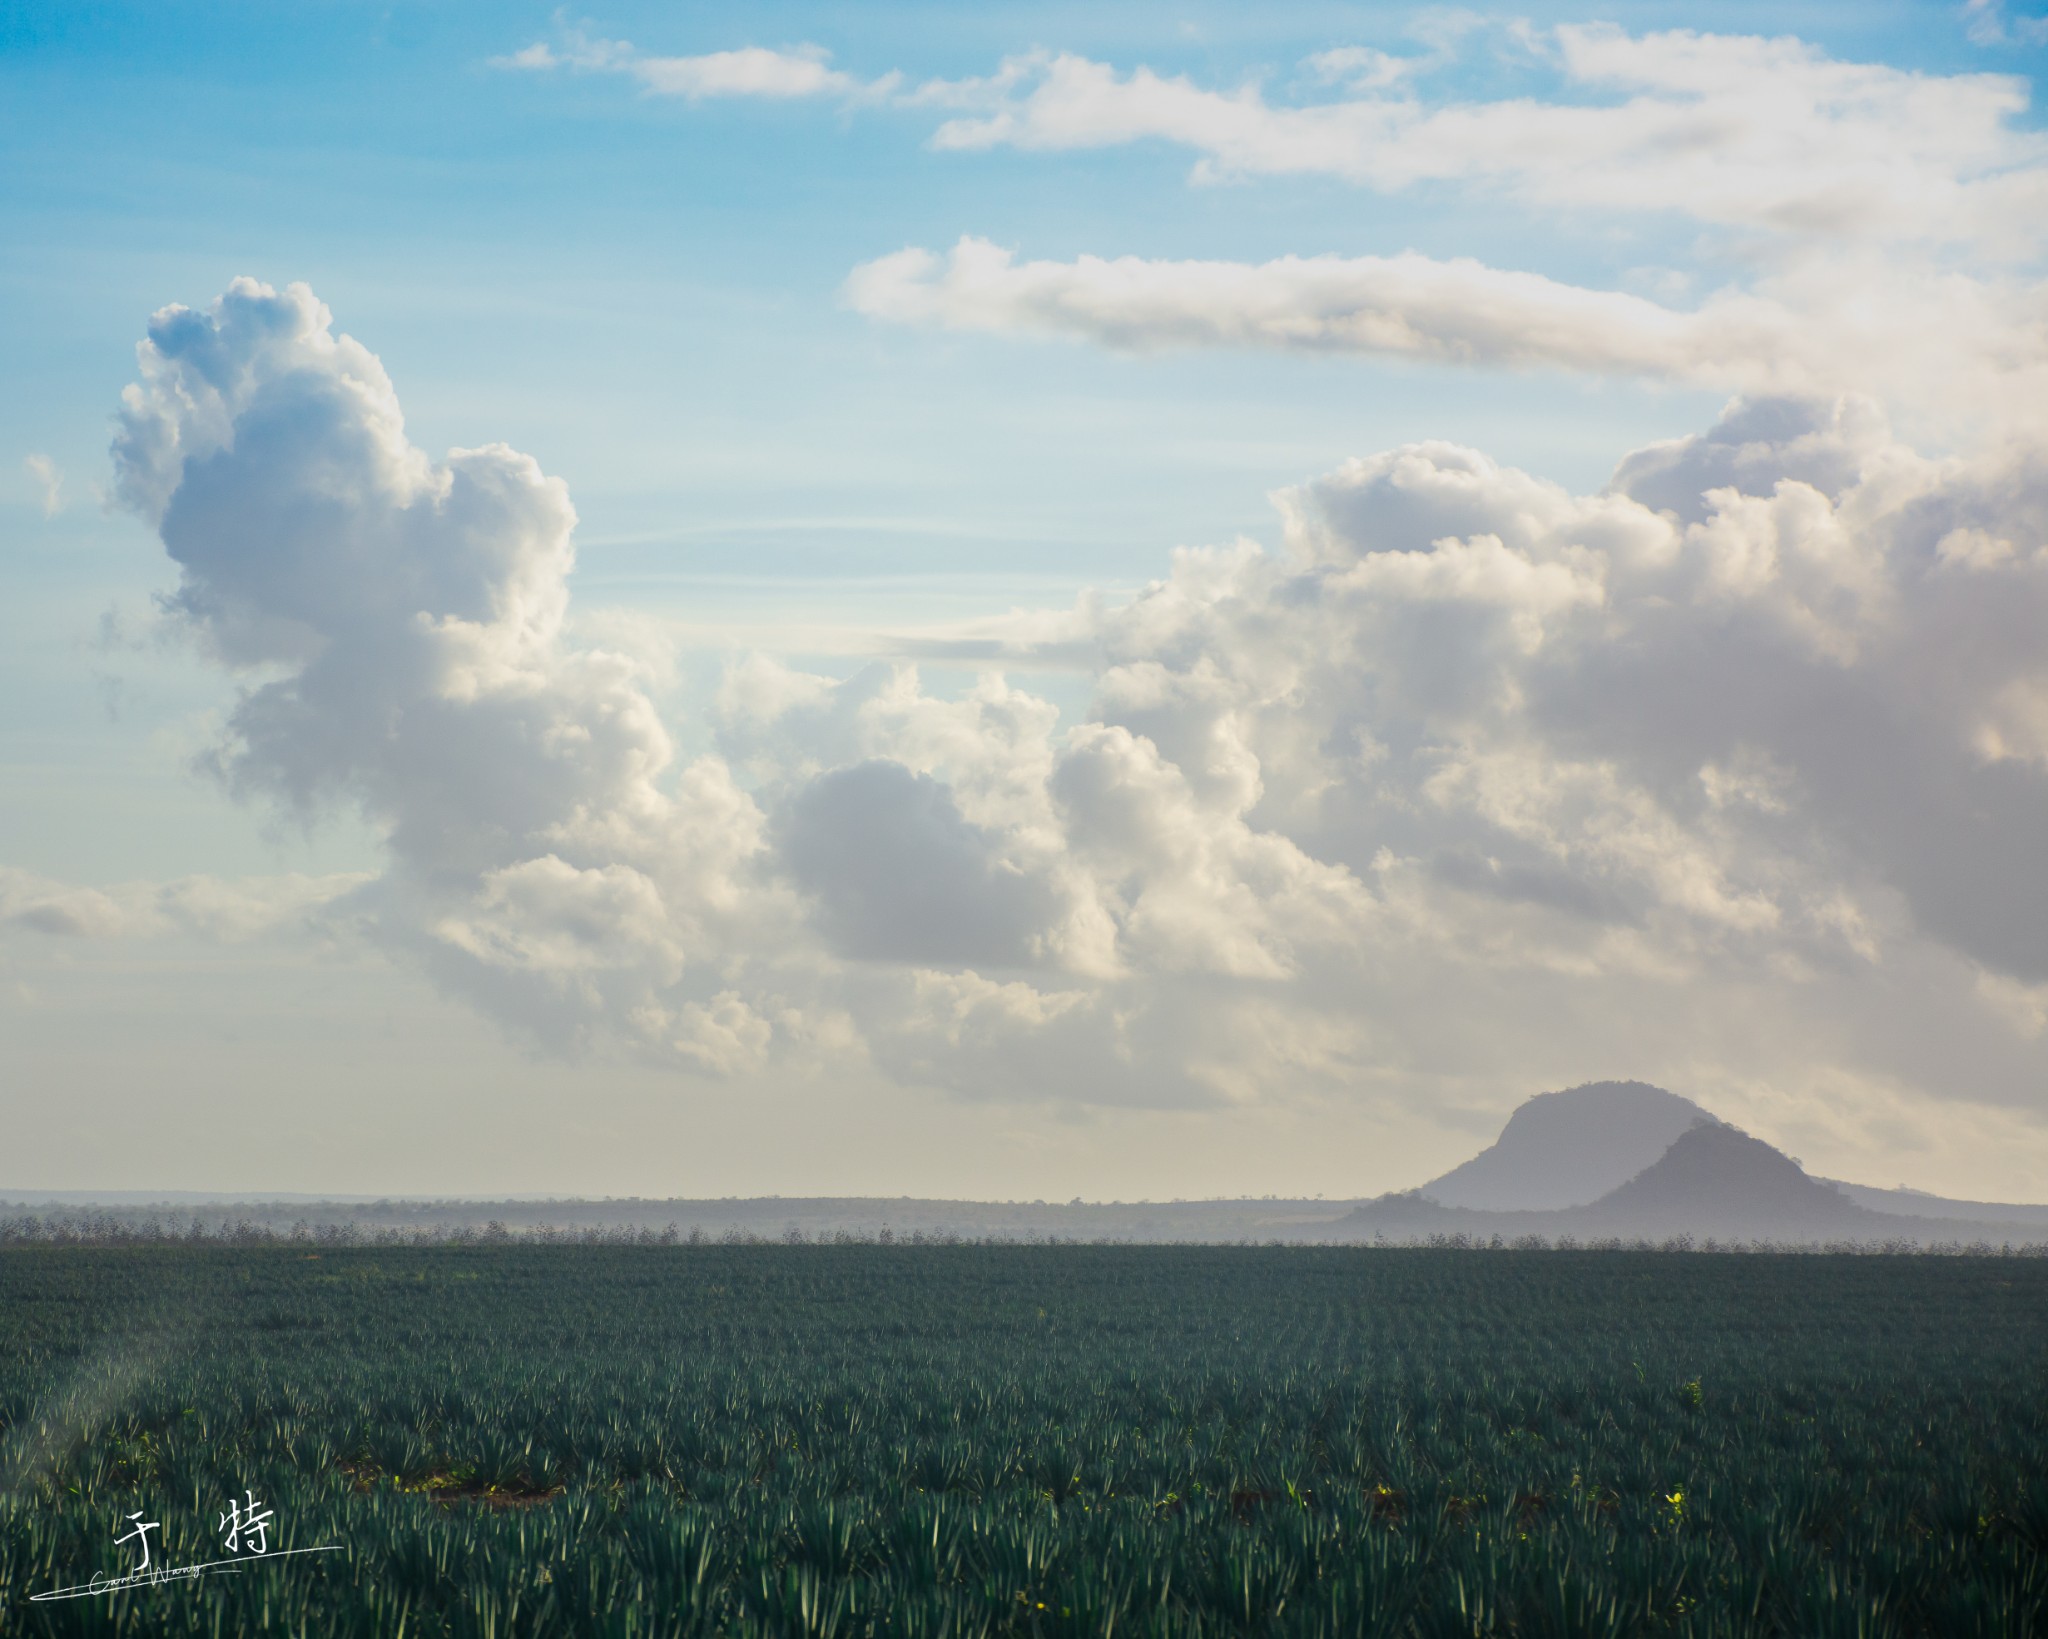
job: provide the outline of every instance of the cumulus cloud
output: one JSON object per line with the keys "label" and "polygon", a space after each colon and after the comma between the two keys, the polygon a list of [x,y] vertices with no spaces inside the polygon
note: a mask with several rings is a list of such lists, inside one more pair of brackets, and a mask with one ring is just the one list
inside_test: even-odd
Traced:
{"label": "cumulus cloud", "polygon": [[166,606],[225,663],[252,675],[210,763],[231,790],[308,814],[337,804],[358,810],[388,838],[392,869],[361,898],[368,925],[394,945],[414,950],[450,984],[554,1040],[630,1034],[694,997],[673,990],[688,954],[726,951],[735,925],[772,923],[772,908],[747,900],[748,863],[762,850],[761,813],[715,760],[675,769],[672,743],[628,656],[569,648],[562,635],[574,518],[564,486],[502,444],[430,459],[406,438],[396,392],[375,355],[331,329],[331,315],[303,285],[277,290],[243,279],[206,310],[163,309],[141,349],[142,380],[125,395],[114,454],[120,496],[155,524],[182,577]]}
{"label": "cumulus cloud", "polygon": [[817,898],[822,924],[835,948],[848,957],[1011,968],[1034,960],[1054,915],[1054,897],[1043,877],[1004,857],[999,836],[964,819],[949,787],[896,761],[875,760],[821,774],[790,802],[780,850],[797,884]]}
{"label": "cumulus cloud", "polygon": [[[1037,643],[1093,674],[1091,710],[1077,723],[995,671],[942,696],[902,661],[826,678],[763,655],[735,661],[710,708],[716,752],[683,764],[633,656],[572,644],[564,626],[574,518],[563,486],[502,445],[430,457],[409,442],[390,378],[306,290],[239,282],[209,308],[157,314],[115,444],[121,495],[155,524],[182,577],[169,609],[247,684],[211,764],[234,792],[303,812],[352,805],[387,839],[388,869],[347,892],[348,920],[512,1027],[559,1051],[637,1053],[706,1076],[820,1073],[847,1064],[984,1097],[1193,1104],[1497,1077],[1569,1081],[1595,1058],[1688,1073],[1704,1091],[1767,1077],[1871,1076],[2022,1108],[2043,1071],[2037,1000],[2048,980],[2048,481],[2037,443],[1932,460],[1901,444],[1878,404],[1849,398],[1741,399],[1707,432],[1626,456],[1606,489],[1581,495],[1453,444],[1421,443],[1359,459],[1278,495],[1279,539],[1182,550],[1143,592],[1008,634],[996,650],[1029,659]],[[122,911],[14,885],[0,917],[55,933],[118,924]]]}
{"label": "cumulus cloud", "polygon": [[1987,511],[2014,521],[2030,544],[2043,536],[2041,462],[2032,452],[1943,467],[1899,448],[1869,404],[1738,404],[1713,432],[1629,459],[1606,494],[1579,498],[1449,446],[1416,446],[1350,465],[1282,498],[1288,554],[1190,562],[1104,624],[1105,649],[1124,664],[1152,667],[1146,728],[1164,744],[1213,745],[1220,726],[1256,755],[1261,798],[1250,811],[1324,859],[1366,870],[1375,850],[1458,849],[1444,878],[1499,896],[1520,883],[1581,912],[1610,904],[1689,950],[1852,950],[1880,900],[1897,895],[1918,926],[1989,968],[2034,983],[2048,974],[2047,905],[2036,842],[2048,800],[2032,730],[2048,592],[2041,553],[1945,555],[1940,544]]}

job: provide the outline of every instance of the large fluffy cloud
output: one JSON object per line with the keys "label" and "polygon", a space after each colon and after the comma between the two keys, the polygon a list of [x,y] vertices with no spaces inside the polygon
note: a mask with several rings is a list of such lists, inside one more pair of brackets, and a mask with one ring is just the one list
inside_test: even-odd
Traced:
{"label": "large fluffy cloud", "polygon": [[1194,769],[1254,757],[1262,792],[1249,814],[1320,857],[1365,872],[1382,850],[1432,861],[1437,879],[1463,893],[1545,903],[1574,920],[1653,928],[1670,948],[1867,953],[1881,904],[1896,899],[1918,930],[2015,979],[2048,979],[2048,874],[2038,842],[2048,818],[2048,767],[2035,713],[2048,672],[2048,523],[2039,458],[2015,453],[1973,465],[1925,463],[1891,442],[1871,405],[1739,404],[1713,433],[1631,457],[1607,493],[1580,498],[1449,446],[1417,446],[1354,463],[1283,498],[1287,550],[1192,557],[1176,575],[1103,623],[1105,714],[1129,718]]}
{"label": "large fluffy cloud", "polygon": [[762,851],[761,814],[715,761],[675,771],[671,741],[629,660],[563,645],[574,516],[563,485],[505,446],[453,451],[437,464],[407,440],[394,388],[374,355],[331,329],[329,313],[303,285],[279,292],[243,279],[204,312],[172,307],[154,317],[114,450],[121,496],[155,523],[182,576],[169,609],[226,663],[252,675],[212,761],[231,788],[303,811],[352,804],[388,837],[393,868],[361,901],[383,937],[418,948],[451,981],[560,1038],[619,1032],[665,1042],[688,992],[676,988],[689,954],[728,952],[737,926],[766,927],[773,905],[745,903],[748,863]]}
{"label": "large fluffy cloud", "polygon": [[[1700,1087],[1792,1081],[2028,1106],[2048,1049],[2048,477],[2035,447],[1932,461],[1897,443],[1876,405],[1846,398],[1739,400],[1708,433],[1626,457],[1608,489],[1581,496],[1457,446],[1424,443],[1357,460],[1281,496],[1279,541],[1187,550],[1142,594],[1010,636],[1093,672],[1093,708],[1079,723],[994,673],[952,698],[930,694],[907,663],[820,677],[760,655],[733,667],[711,711],[718,752],[682,766],[635,664],[564,637],[573,516],[561,485],[503,446],[428,458],[407,441],[392,383],[307,291],[241,282],[208,309],[157,315],[116,444],[122,494],[155,523],[182,574],[173,615],[249,680],[213,764],[234,790],[299,809],[355,804],[388,838],[389,870],[345,898],[346,916],[458,993],[560,1050],[651,1054],[687,1071],[756,1077],[853,1064],[982,1096],[1148,1103],[1333,1096],[1510,1074],[1539,1081],[1612,1065],[1687,1067]],[[61,917],[55,889],[13,887],[6,916]]]}

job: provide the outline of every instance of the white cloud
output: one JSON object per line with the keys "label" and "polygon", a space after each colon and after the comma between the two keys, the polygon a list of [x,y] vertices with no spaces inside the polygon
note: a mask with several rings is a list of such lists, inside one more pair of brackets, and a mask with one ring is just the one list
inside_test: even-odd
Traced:
{"label": "white cloud", "polygon": [[827,66],[827,54],[820,48],[806,47],[788,52],[751,48],[687,57],[638,59],[631,71],[653,92],[684,97],[741,96],[795,98],[823,95],[850,95],[863,89],[853,78]]}
{"label": "white cloud", "polygon": [[943,258],[915,246],[858,266],[845,281],[844,298],[853,309],[883,321],[967,331],[1051,333],[1129,351],[1215,346],[1412,358],[1465,365],[1615,374],[1771,394],[1864,391],[1982,431],[2042,425],[2048,397],[2048,333],[2028,318],[2048,300],[2040,288],[1992,286],[1951,273],[1935,278],[1899,268],[1861,278],[1855,303],[1841,301],[1841,282],[1814,269],[1766,280],[1754,291],[1725,288],[1689,310],[1672,309],[1630,293],[1579,287],[1462,258],[1289,256],[1258,264],[1080,256],[1069,262],[1017,261],[1007,249],[968,235]]}
{"label": "white cloud", "polygon": [[1328,49],[1305,58],[1303,66],[1315,78],[1325,84],[1340,84],[1353,91],[1379,91],[1398,85],[1415,73],[1422,62],[1416,58],[1393,55],[1375,48],[1351,46]]}
{"label": "white cloud", "polygon": [[490,59],[492,66],[505,70],[543,72],[561,68],[623,74],[639,82],[649,93],[693,100],[740,97],[786,100],[823,96],[866,97],[885,95],[897,84],[895,75],[867,85],[829,65],[830,53],[809,43],[786,49],[750,47],[694,55],[654,56],[640,54],[629,42],[605,40],[566,30],[558,46],[539,41],[511,54]]}
{"label": "white cloud", "polygon": [[244,279],[204,312],[172,307],[156,315],[142,353],[143,381],[127,393],[114,452],[121,496],[154,522],[183,575],[167,607],[232,667],[261,666],[268,679],[245,692],[212,761],[232,790],[310,813],[337,804],[357,809],[388,838],[392,868],[360,901],[367,927],[389,943],[416,951],[451,985],[546,1038],[566,1043],[615,1034],[674,986],[686,956],[727,952],[737,927],[774,928],[773,899],[749,898],[748,861],[763,849],[761,813],[715,761],[675,770],[672,743],[628,655],[569,647],[562,634],[574,517],[564,487],[504,445],[454,452],[437,464],[407,441],[397,399],[378,360],[349,338],[332,334],[329,313],[302,285],[280,292]]}
{"label": "white cloud", "polygon": [[2048,145],[2016,121],[2028,105],[2025,81],[1993,74],[1938,75],[1835,61],[1797,40],[1670,32],[1633,37],[1610,25],[1578,25],[1533,37],[1580,100],[1513,99],[1433,105],[1416,96],[1372,94],[1303,105],[1272,104],[1255,84],[1219,92],[1141,66],[1127,73],[1069,52],[1013,58],[990,80],[955,83],[954,100],[979,109],[943,124],[932,139],[940,149],[1083,150],[1158,139],[1202,154],[1197,176],[1325,174],[1384,191],[1462,182],[1497,190],[1535,207],[1677,214],[1717,226],[1797,239],[1978,243],[2028,255],[2039,249],[2048,183]]}
{"label": "white cloud", "polygon": [[45,518],[55,517],[64,507],[63,476],[57,465],[49,456],[39,453],[32,453],[24,459],[23,467],[39,491],[38,503]]}
{"label": "white cloud", "polygon": [[519,71],[544,71],[563,65],[563,60],[546,42],[536,42],[515,52],[489,58],[489,65],[499,69]]}
{"label": "white cloud", "polygon": [[[1425,447],[1358,464],[1285,499],[1294,562],[1251,561],[1223,586],[1163,585],[1124,615],[1151,650],[1174,645],[1200,658],[1176,670],[1235,683],[1183,708],[1209,718],[1233,710],[1242,742],[1260,752],[1261,806],[1314,854],[1363,864],[1374,841],[1396,848],[1426,803],[1439,849],[1459,838],[1486,857],[1569,872],[1589,892],[1621,897],[1693,944],[1772,932],[1824,944],[1829,888],[1898,892],[1930,931],[1980,961],[2034,981],[2048,976],[2048,945],[2022,929],[2048,906],[2048,882],[2027,839],[2048,810],[2038,764],[2017,755],[2043,667],[2037,633],[2048,588],[2033,559],[1958,577],[1936,549],[1960,518],[1997,513],[2041,530],[2040,462],[2029,452],[1950,469],[1913,461],[1864,410],[1739,405],[1720,432],[1649,462],[1624,463],[1617,493],[1573,498],[1459,451]],[[1728,484],[1729,451],[1774,428],[1803,478],[1771,474],[1765,451],[1749,447],[1747,476]],[[1633,479],[1662,501],[1690,467],[1694,516],[1652,511],[1628,492]],[[1335,769],[1325,747],[1362,729],[1376,751]],[[1288,747],[1314,746],[1297,767],[1265,750],[1270,719],[1284,720]],[[1982,749],[1984,723],[1999,722],[2016,754],[1987,764]],[[1736,802],[1732,767],[1769,800]]]}
{"label": "white cloud", "polygon": [[1978,975],[1977,983],[1978,993],[1988,1009],[2024,1038],[2037,1040],[2048,1030],[2048,984],[2028,986],[1998,974],[1985,972]]}
{"label": "white cloud", "polygon": [[1581,288],[1464,259],[1445,261],[1410,253],[1389,257],[1286,257],[1262,264],[1082,257],[1070,262],[1016,262],[1011,252],[968,235],[943,259],[914,247],[860,266],[847,279],[846,298],[857,311],[891,321],[987,331],[1030,330],[1075,336],[1125,350],[1218,345],[1390,355],[1504,366],[1546,365],[1756,386],[1783,385],[1786,370],[1798,371],[1799,326],[1791,315],[1766,303],[1731,297],[1698,313],[1676,312],[1634,295]]}
{"label": "white cloud", "polygon": [[698,1071],[726,1078],[759,1071],[766,1065],[775,1037],[775,1025],[734,991],[722,991],[707,1002],[685,1002],[674,1022],[674,1029],[668,1043],[670,1050]]}
{"label": "white cloud", "polygon": [[1966,21],[1966,35],[1973,43],[1984,46],[2040,44],[2048,40],[2048,16],[2008,16],[2003,0],[1965,0],[1962,10]]}
{"label": "white cloud", "polygon": [[845,956],[906,962],[1011,967],[1035,963],[1059,911],[1054,894],[1040,873],[1010,857],[1001,837],[964,817],[950,787],[895,760],[872,760],[820,774],[793,796],[786,811],[780,849],[794,880],[818,905],[820,923],[834,949]]}
{"label": "white cloud", "polygon": [[0,867],[0,928],[69,939],[142,939],[181,935],[222,942],[240,942],[306,930],[321,922],[320,916],[370,879],[357,873],[314,877],[295,874],[233,881],[199,875],[163,883],[132,882],[96,888],[61,883],[16,869]]}
{"label": "white cloud", "polygon": [[[1932,461],[1899,444],[1876,405],[1855,400],[1739,400],[1710,431],[1626,457],[1606,491],[1580,495],[1447,443],[1359,458],[1279,496],[1280,541],[1183,550],[1140,594],[1005,631],[1003,651],[1083,656],[1095,685],[1084,723],[993,672],[945,697],[900,663],[827,679],[760,656],[735,661],[715,702],[716,753],[682,764],[635,655],[572,644],[565,628],[573,517],[563,486],[502,445],[432,459],[409,442],[388,376],[307,292],[239,282],[210,309],[158,314],[116,440],[121,493],[156,524],[182,578],[168,606],[228,667],[256,669],[214,758],[233,790],[292,808],[357,807],[387,839],[385,874],[347,889],[346,920],[521,1033],[561,1051],[627,1053],[741,1084],[851,1064],[984,1098],[1205,1105],[1503,1077],[1534,1086],[1623,1069],[1709,1086],[1898,1084],[2025,1113],[2044,1081],[2034,1002],[2048,978],[2048,715],[2048,479],[2037,441]],[[156,926],[208,897],[133,899],[9,880],[0,913],[23,937]]]}
{"label": "white cloud", "polygon": [[[1303,62],[1310,100],[1282,101],[1255,80],[1226,88],[1051,50],[1009,56],[990,74],[903,87],[895,74],[863,83],[829,67],[815,47],[651,59],[629,45],[572,34],[503,62],[626,73],[678,94],[833,95],[949,112],[930,139],[940,151],[1083,151],[1162,141],[1196,153],[1195,179],[1325,176],[1385,193],[1427,190],[1467,211],[1516,212],[1532,242],[1570,245],[1575,262],[1606,229],[1627,237],[1694,229],[1675,267],[1634,267],[1622,291],[1411,249],[1370,256],[1288,255],[1257,262],[1080,256],[1069,262],[1027,261],[970,234],[942,256],[916,246],[857,265],[844,287],[849,305],[878,319],[964,330],[1056,333],[1114,348],[1247,347],[1626,375],[1766,395],[1874,394],[1920,438],[1979,442],[2048,427],[2048,287],[2039,276],[2048,218],[2048,137],[2027,120],[2030,84],[2018,75],[1932,72],[1837,60],[1801,40],[1672,31],[1634,35],[1610,24],[1495,28],[1496,56],[1531,89],[1486,100],[1447,99],[1432,75],[1489,27],[1463,16],[1438,20],[1415,55],[1339,44]],[[2011,32],[1997,6],[1972,11],[1974,29]],[[1638,292],[1706,291],[1681,307]]]}
{"label": "white cloud", "polygon": [[682,956],[658,888],[645,874],[618,863],[580,869],[550,854],[486,874],[475,903],[445,918],[433,930],[436,936],[491,966],[526,972],[572,975],[595,970],[647,967],[672,981],[681,968]]}
{"label": "white cloud", "polygon": [[[1941,74],[1836,60],[1800,40],[1670,31],[1633,36],[1610,24],[1510,28],[1499,38],[1531,68],[1560,83],[1558,93],[1458,102],[1420,94],[1415,76],[1448,60],[1476,28],[1469,18],[1436,30],[1421,55],[1402,57],[1364,46],[1335,46],[1305,61],[1306,78],[1345,93],[1316,102],[1274,102],[1256,81],[1221,90],[1141,65],[1128,71],[1069,52],[1035,51],[1006,58],[991,75],[904,85],[896,72],[865,82],[833,68],[816,45],[659,58],[575,31],[492,61],[504,69],[539,71],[566,68],[627,74],[657,94],[857,97],[954,111],[930,139],[939,150],[1088,150],[1157,140],[1197,153],[1196,179],[1321,174],[1387,192],[1450,184],[1513,200],[1536,212],[1583,211],[1669,216],[1728,230],[1722,252],[1776,258],[1797,245],[1957,245],[2027,261],[2041,251],[2048,208],[2048,139],[2025,124],[2029,85],[2017,75]],[[1970,26],[1982,40],[2032,35],[2039,20],[2006,21],[1997,0],[1979,1]]]}
{"label": "white cloud", "polygon": [[1355,945],[1372,916],[1371,898],[1348,869],[1316,861],[1285,836],[1252,828],[1243,817],[1259,795],[1256,782],[1207,801],[1182,768],[1165,760],[1155,742],[1118,723],[1077,727],[1052,777],[1052,791],[1064,821],[1069,850],[1088,878],[1122,966],[1150,973],[1192,972],[1274,980],[1295,976],[1308,952]]}

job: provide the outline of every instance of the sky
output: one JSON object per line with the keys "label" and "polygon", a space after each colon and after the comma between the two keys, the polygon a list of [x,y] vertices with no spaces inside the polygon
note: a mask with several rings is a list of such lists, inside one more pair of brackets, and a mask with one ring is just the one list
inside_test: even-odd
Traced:
{"label": "sky", "polygon": [[5,1188],[1141,1199],[1370,1194],[1417,1184],[1470,1155],[1533,1092],[1628,1076],[1680,1091],[1833,1177],[1989,1199],[2048,1200],[2048,140],[2038,99],[2048,19],[2027,4],[1611,6],[1603,9],[336,4],[16,6],[0,32],[0,1107]]}

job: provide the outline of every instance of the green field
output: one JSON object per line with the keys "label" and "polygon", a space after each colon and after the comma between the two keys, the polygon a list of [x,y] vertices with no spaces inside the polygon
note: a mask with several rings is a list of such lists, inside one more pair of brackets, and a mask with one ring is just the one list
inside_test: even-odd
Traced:
{"label": "green field", "polygon": [[[160,1635],[901,1634],[2020,1634],[2048,1630],[2048,1260],[1364,1249],[966,1246],[17,1247],[0,1253],[0,1632]],[[272,1513],[270,1549],[340,1543],[344,1549],[101,1598],[30,1604],[30,1593],[135,1568],[128,1515],[156,1522],[156,1563],[222,1558],[219,1512],[249,1492]]]}

